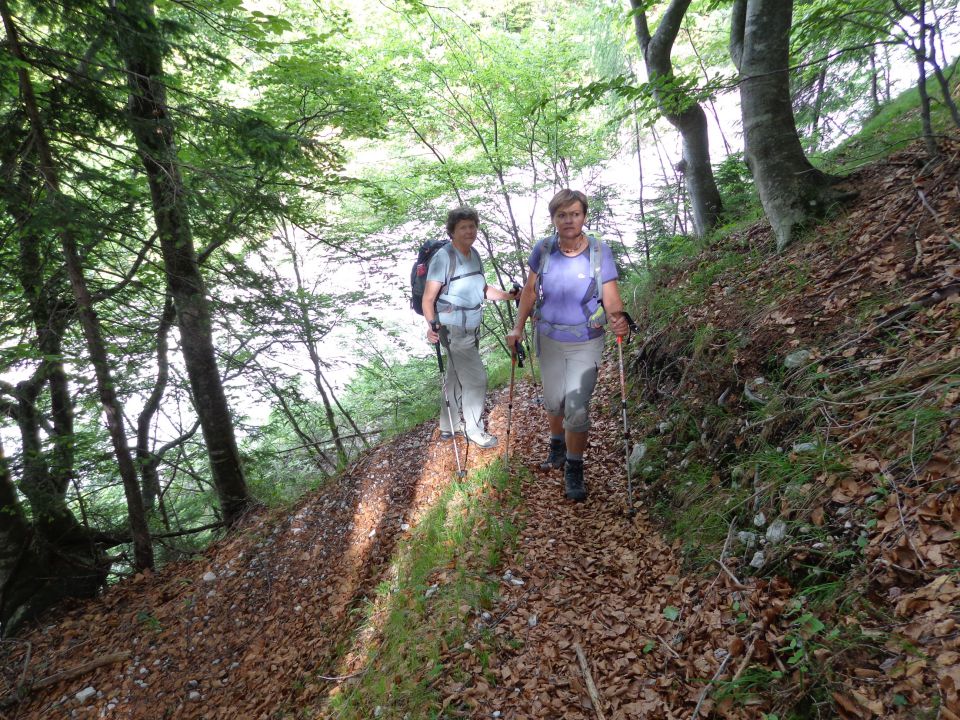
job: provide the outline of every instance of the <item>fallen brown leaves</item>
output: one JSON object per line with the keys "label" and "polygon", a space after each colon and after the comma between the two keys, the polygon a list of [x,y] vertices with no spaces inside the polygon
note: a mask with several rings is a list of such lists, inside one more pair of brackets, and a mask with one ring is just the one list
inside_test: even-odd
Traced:
{"label": "fallen brown leaves", "polygon": [[[688,308],[688,323],[746,335],[728,366],[717,366],[723,344],[709,345],[695,357],[679,359],[667,333],[639,340],[651,398],[665,406],[680,399],[696,412],[722,397],[725,408],[741,408],[743,380],[761,373],[768,359],[807,346],[829,403],[822,411],[832,441],[848,453],[847,471],[819,475],[809,508],[777,505],[775,512],[835,534],[838,542],[865,531],[863,592],[889,609],[893,621],[874,615],[832,614],[830,622],[874,641],[883,654],[812,655],[831,671],[831,695],[838,715],[849,718],[904,717],[937,699],[941,718],[960,718],[960,655],[958,566],[960,431],[956,420],[939,422],[937,438],[920,451],[917,425],[883,422],[890,403],[922,401],[949,414],[960,402],[955,361],[960,357],[958,296],[951,291],[960,277],[960,258],[949,240],[960,232],[960,192],[956,180],[960,143],[943,141],[949,159],[918,180],[911,152],[857,174],[861,201],[805,242],[747,275],[717,278],[704,302]],[[181,562],[120,584],[95,601],[77,605],[14,644],[4,644],[0,694],[34,688],[4,716],[26,720],[74,717],[258,718],[300,714],[323,717],[327,698],[354,675],[367,671],[357,610],[384,577],[397,542],[438,497],[456,468],[449,444],[436,442],[430,425],[366,453],[340,480],[284,512],[258,512],[194,562]],[[642,506],[633,520],[627,517],[620,420],[602,410],[619,404],[619,385],[604,367],[585,469],[590,496],[584,505],[564,501],[561,473],[536,471],[524,487],[524,526],[488,626],[462,647],[446,648],[445,673],[436,685],[449,716],[520,718],[688,718],[696,711],[700,717],[755,718],[804,681],[786,662],[790,638],[810,636],[791,613],[796,591],[785,578],[749,579],[741,557],[719,557],[724,568],[707,577],[684,575],[678,545],[667,545]],[[515,463],[534,467],[545,448],[545,421],[526,381],[517,387],[511,440]],[[708,489],[728,481],[730,469],[716,459],[750,441],[740,430],[705,424],[700,459],[716,467]],[[782,684],[751,695],[717,700],[704,691],[710,681],[742,680],[751,667],[780,673]],[[500,395],[491,413],[491,431],[505,435],[505,401]],[[759,224],[739,238],[744,253],[755,243],[772,244]],[[783,563],[814,562],[819,550],[804,547]],[[757,428],[766,437],[785,432],[779,417]],[[497,456],[470,448],[471,467]],[[123,657],[130,660],[96,667],[98,659]],[[88,686],[96,693],[80,702],[75,695]],[[56,674],[86,667],[83,677]]]}
{"label": "fallen brown leaves", "polygon": [[[317,676],[347,676],[361,668],[362,651],[339,663],[340,649],[354,634],[363,615],[353,612],[383,577],[397,541],[438,496],[456,468],[449,444],[434,442],[435,426],[421,427],[365,454],[337,481],[285,511],[258,511],[196,561],[171,564],[155,574],[147,572],[112,588],[96,601],[80,603],[13,644],[5,644],[1,694],[26,692],[23,701],[7,709],[5,717],[47,719],[71,717],[162,718],[267,718],[320,705],[338,683],[319,680]],[[38,680],[117,652],[130,659],[109,667],[87,667],[88,671],[42,687]],[[471,450],[471,463],[488,461],[492,455]],[[79,702],[74,695],[89,686],[97,692]]]}
{"label": "fallen brown leaves", "polygon": [[[677,550],[664,542],[642,507],[632,520],[626,514],[626,483],[621,428],[616,417],[604,416],[596,411],[585,463],[588,501],[580,505],[564,500],[562,471],[539,471],[524,487],[525,523],[515,555],[506,562],[512,577],[523,579],[523,586],[503,582],[500,606],[507,611],[485,637],[465,647],[452,649],[447,660],[447,679],[442,688],[447,707],[461,707],[470,717],[535,718],[687,718],[696,706],[706,682],[717,673],[732,648],[742,650],[749,628],[738,625],[730,604],[733,597],[761,609],[773,600],[767,587],[751,587],[746,592],[729,588],[726,574],[713,583],[682,577]],[[546,450],[546,421],[541,409],[531,404],[527,392],[514,413],[518,440],[513,461],[534,468]],[[619,391],[614,368],[603,369],[598,394],[602,399]],[[587,662],[596,693],[593,700],[583,662]],[[707,698],[700,713],[705,717],[715,703]],[[488,667],[482,659],[487,653],[495,658]],[[753,710],[738,716],[755,717]],[[584,661],[576,656],[580,646]]]}
{"label": "fallen brown leaves", "polygon": [[[761,507],[770,516],[820,529],[824,543],[789,545],[766,563],[764,572],[803,577],[811,564],[824,566],[823,583],[843,576],[845,607],[817,609],[819,616],[860,648],[830,658],[826,647],[814,649],[816,680],[830,692],[842,717],[910,717],[922,710],[945,717],[958,716],[956,663],[958,610],[949,582],[960,565],[960,529],[957,525],[960,455],[960,259],[956,240],[960,227],[960,142],[955,134],[944,142],[944,161],[927,165],[921,148],[913,147],[846,180],[860,193],[858,201],[783,254],[750,264],[747,252],[770,241],[761,225],[709,250],[666,282],[670,288],[690,284],[697,270],[731,252],[744,253],[746,267],[719,274],[703,301],[689,308],[682,321],[645,338],[634,364],[643,375],[643,398],[660,409],[644,430],[654,436],[663,416],[681,402],[688,417],[702,422],[700,445],[679,454],[689,462],[721,462],[719,488],[730,485],[735,464],[759,445],[786,453],[792,443],[813,436],[843,464],[801,486],[802,500],[774,492],[759,470],[746,468]],[[782,671],[791,628],[776,620],[754,653],[754,661]],[[737,342],[706,343],[698,353],[688,350],[698,330],[709,339],[725,332]],[[829,568],[844,556],[866,561],[865,569],[833,573]],[[746,385],[763,375],[780,379],[750,388],[759,399],[745,402]],[[784,358],[801,347],[807,359],[785,371]],[[716,423],[702,409],[721,405],[726,415]],[[785,671],[781,689],[791,693],[792,673]],[[666,430],[660,442],[670,445],[673,430]],[[748,421],[746,416],[763,412],[761,421]],[[691,499],[678,491],[678,506]],[[725,354],[733,345],[732,364]],[[888,622],[895,609],[899,622]]]}

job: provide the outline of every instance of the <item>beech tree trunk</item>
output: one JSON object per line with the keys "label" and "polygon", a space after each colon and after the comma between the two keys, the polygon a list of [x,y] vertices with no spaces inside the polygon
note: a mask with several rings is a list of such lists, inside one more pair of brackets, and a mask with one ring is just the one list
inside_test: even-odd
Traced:
{"label": "beech tree trunk", "polygon": [[814,217],[822,216],[835,196],[830,187],[834,179],[812,166],[803,152],[792,108],[789,84],[789,44],[793,0],[735,0],[731,25],[730,54],[740,73],[741,107],[746,160],[757,186],[762,205],[774,232],[778,250],[783,250],[793,238],[797,229]]}
{"label": "beech tree trunk", "polygon": [[136,139],[140,158],[146,170],[168,283],[174,301],[184,358],[196,409],[207,448],[214,484],[227,525],[236,522],[248,506],[250,499],[236,443],[233,424],[215,357],[210,309],[195,252],[175,142],[173,122],[168,111],[162,64],[164,42],[150,3],[144,0],[122,0],[117,3],[119,45],[123,56],[130,90],[129,115],[131,129]]}
{"label": "beech tree trunk", "polygon": [[671,58],[672,48],[691,0],[672,0],[660,21],[655,33],[651,37],[646,18],[644,0],[630,0],[633,13],[636,35],[642,51],[650,81],[656,87],[655,94],[663,116],[680,132],[682,140],[682,170],[693,213],[693,223],[696,234],[701,236],[718,224],[722,210],[722,202],[713,173],[710,158],[707,117],[699,103],[676,95],[676,91],[666,90],[660,83],[667,82],[673,77]]}
{"label": "beech tree trunk", "polygon": [[23,107],[34,137],[39,164],[38,171],[54,216],[67,271],[96,379],[98,392],[117,461],[119,473],[123,484],[134,549],[134,566],[140,569],[153,567],[153,552],[138,485],[135,466],[130,451],[125,432],[122,409],[110,371],[106,347],[99,321],[84,277],[79,248],[69,220],[72,209],[60,189],[59,174],[41,116],[28,70],[28,61],[19,42],[19,34],[10,12],[7,0],[0,0],[0,12],[6,33],[10,53],[19,63],[17,73]]}

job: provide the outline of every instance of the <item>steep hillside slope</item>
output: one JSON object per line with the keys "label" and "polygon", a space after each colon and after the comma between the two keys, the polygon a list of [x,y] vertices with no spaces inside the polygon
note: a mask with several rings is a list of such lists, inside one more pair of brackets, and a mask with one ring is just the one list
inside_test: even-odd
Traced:
{"label": "steep hillside slope", "polygon": [[[110,589],[100,600],[82,603],[48,621],[40,629],[3,646],[6,716],[20,718],[97,717],[140,718],[227,718],[295,715],[329,690],[331,684],[314,678],[351,672],[351,658],[342,655],[363,615],[356,612],[387,571],[398,542],[435,502],[455,469],[452,456],[430,440],[433,428],[421,427],[366,454],[336,482],[285,511],[254,513],[238,530],[192,562],[173,564],[154,574],[139,575]],[[28,693],[23,702],[12,703],[16,687]]]}
{"label": "steep hillside slope", "polygon": [[725,707],[760,697],[798,717],[955,717],[959,715],[960,527],[960,203],[960,145],[956,135],[944,143],[944,162],[930,165],[918,145],[849,176],[845,184],[859,193],[857,200],[778,257],[767,252],[772,240],[763,223],[731,235],[678,264],[662,285],[650,289],[644,302],[645,338],[631,365],[637,373],[638,420],[646,430],[648,496],[672,535],[684,541],[689,568],[720,568],[723,583],[774,587],[781,600],[752,607],[743,619],[750,661],[738,679],[724,682]]}

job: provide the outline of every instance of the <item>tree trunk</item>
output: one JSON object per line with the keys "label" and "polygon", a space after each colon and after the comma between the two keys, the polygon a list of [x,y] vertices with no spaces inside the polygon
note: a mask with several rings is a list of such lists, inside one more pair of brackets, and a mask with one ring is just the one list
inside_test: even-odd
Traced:
{"label": "tree trunk", "polygon": [[670,56],[685,13],[692,0],[672,0],[664,14],[655,33],[651,36],[648,28],[645,11],[646,3],[642,0],[630,0],[633,9],[636,35],[642,51],[650,81],[655,87],[655,95],[663,115],[681,134],[683,151],[682,170],[693,213],[694,228],[697,235],[702,236],[718,224],[722,210],[722,203],[711,166],[706,114],[698,103],[687,98],[677,97],[674,91],[668,91],[661,84],[671,79],[673,74]]}
{"label": "tree trunk", "polygon": [[152,512],[160,492],[160,484],[158,471],[158,460],[150,450],[150,431],[153,419],[158,409],[168,381],[169,371],[169,361],[167,356],[168,344],[167,335],[175,317],[175,311],[172,299],[169,292],[165,299],[164,308],[156,331],[157,353],[157,377],[152,392],[138,417],[136,454],[141,473],[143,501],[147,511]]}
{"label": "tree trunk", "polygon": [[34,524],[40,532],[52,538],[60,538],[74,535],[78,528],[77,521],[65,503],[65,491],[58,490],[51,477],[42,444],[39,414],[36,407],[36,401],[39,394],[39,380],[19,382],[15,390],[17,402],[16,420],[21,437],[22,459],[20,489],[29,501],[32,512]]}
{"label": "tree trunk", "polygon": [[823,67],[818,75],[816,93],[814,103],[811,134],[811,150],[814,151],[818,149],[821,138],[820,120],[822,112],[826,75],[826,67]]}
{"label": "tree trunk", "polygon": [[876,117],[879,114],[881,106],[879,95],[878,70],[876,60],[876,48],[871,48],[869,57],[870,59],[870,67],[871,71],[870,80],[871,111],[870,118]]}
{"label": "tree trunk", "polygon": [[[960,112],[952,96],[948,81],[944,74],[941,66],[937,59],[937,45],[936,41],[938,34],[943,38],[939,26],[939,21],[935,14],[934,6],[930,6],[931,12],[934,16],[934,21],[925,23],[925,27],[929,34],[929,52],[925,53],[927,61],[930,64],[941,90],[943,101],[950,112],[953,121],[956,127],[960,129]],[[944,55],[943,60],[948,63],[950,58]]]}
{"label": "tree trunk", "polygon": [[[0,637],[8,637],[16,633],[26,622],[37,618],[42,612],[66,597],[93,597],[105,582],[110,564],[103,552],[79,526],[63,502],[64,498],[53,494],[51,484],[28,487],[34,525],[30,524],[20,504],[3,449],[0,444]],[[64,509],[57,521],[39,522],[38,515],[45,507],[58,505]],[[39,498],[36,506],[31,498]]]}
{"label": "tree trunk", "polygon": [[646,266],[646,270],[649,272],[651,268],[650,245],[650,238],[648,230],[644,202],[644,176],[641,149],[639,124],[636,116],[637,114],[636,104],[634,102],[634,122],[635,142],[638,164],[639,188],[639,205],[643,237]]}
{"label": "tree trunk", "polygon": [[162,64],[163,41],[150,3],[143,0],[121,0],[118,4],[118,33],[130,90],[129,107],[130,126],[137,142],[139,155],[146,170],[169,288],[174,299],[184,358],[196,409],[206,443],[213,480],[226,523],[234,524],[251,503],[234,435],[234,427],[216,361],[209,303],[195,253],[174,135],[174,128],[167,106]]}
{"label": "tree trunk", "polygon": [[122,408],[116,393],[102,332],[83,273],[79,250],[70,222],[71,209],[60,190],[59,173],[53,157],[27,68],[28,62],[19,43],[19,36],[6,0],[0,0],[0,10],[11,54],[20,62],[17,71],[24,111],[32,128],[39,159],[39,172],[42,177],[58,230],[69,280],[79,312],[80,319],[96,377],[98,391],[117,460],[118,468],[124,487],[134,548],[134,566],[140,569],[153,567],[153,552],[134,465],[124,429]]}
{"label": "tree trunk", "polygon": [[789,40],[792,17],[792,0],[735,0],[731,28],[730,53],[740,72],[741,107],[746,160],[756,183],[763,207],[774,233],[778,250],[783,250],[792,240],[797,229],[814,217],[822,216],[834,196],[830,189],[833,179],[810,164],[802,149],[792,108],[789,85]]}
{"label": "tree trunk", "polygon": [[[18,159],[13,152],[6,162],[10,169],[6,177],[3,195],[7,201],[7,207],[17,231],[19,250],[18,277],[31,313],[41,365],[39,380],[47,383],[50,396],[50,407],[53,430],[50,437],[53,448],[50,459],[50,472],[55,486],[61,494],[65,493],[73,476],[74,464],[73,405],[62,355],[63,336],[73,309],[65,298],[60,297],[60,281],[52,279],[47,281],[44,277],[49,255],[57,252],[54,246],[41,235],[32,221],[34,193],[42,180],[37,173],[37,159],[33,153],[19,159],[19,172],[16,168]],[[60,275],[54,270],[50,276],[59,279]],[[16,183],[12,178],[19,173]]]}
{"label": "tree trunk", "polygon": [[318,350],[316,332],[310,314],[310,309],[306,299],[308,291],[304,286],[300,271],[300,266],[296,248],[287,237],[284,242],[292,260],[298,294],[297,304],[300,315],[300,327],[314,371],[314,382],[322,400],[329,430],[337,452],[339,462],[343,464],[348,460],[348,454],[342,441],[333,410],[322,379],[322,365]]}
{"label": "tree trunk", "polygon": [[884,84],[883,88],[884,92],[884,98],[885,102],[890,102],[892,98],[892,91],[891,66],[889,46],[885,44],[883,46],[884,57],[883,72]]}
{"label": "tree trunk", "polygon": [[340,403],[331,384],[321,371],[320,379],[326,386],[331,398],[343,417],[345,418],[350,426],[365,448],[369,448],[370,444],[366,439],[366,434],[362,432],[356,424],[351,415]]}
{"label": "tree trunk", "polygon": [[932,159],[939,156],[939,147],[933,131],[931,115],[931,100],[926,86],[927,82],[926,65],[922,52],[915,53],[915,59],[918,70],[918,90],[920,98],[920,104],[922,133],[928,155]]}

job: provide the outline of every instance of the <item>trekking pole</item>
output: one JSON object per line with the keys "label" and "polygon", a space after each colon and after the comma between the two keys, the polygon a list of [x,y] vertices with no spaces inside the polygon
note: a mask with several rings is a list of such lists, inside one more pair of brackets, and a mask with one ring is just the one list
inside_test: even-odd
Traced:
{"label": "trekking pole", "polygon": [[[632,518],[635,514],[633,499],[632,479],[629,459],[630,455],[630,436],[628,423],[624,368],[622,347],[623,335],[617,335],[619,373],[621,393],[621,404],[623,424],[623,434],[625,449],[625,462],[627,479],[628,517]],[[636,324],[625,310],[623,314],[628,323],[628,334],[636,330]]]}
{"label": "trekking pole", "polygon": [[[528,357],[530,357],[530,377],[534,388],[535,400],[535,405],[542,405],[540,398],[539,387],[536,376],[535,367],[535,359],[536,351]],[[513,281],[513,288],[518,291],[515,303],[518,309],[520,304],[520,292],[522,288],[517,282]],[[533,347],[527,332],[526,322],[523,327],[523,339],[529,347]],[[518,366],[523,367],[522,361]]]}
{"label": "trekking pole", "polygon": [[[439,340],[435,344],[435,348],[439,367],[441,386],[441,393],[444,399],[445,404],[451,431],[451,438],[453,443],[457,467],[457,471],[458,477],[463,477],[464,473],[459,456],[459,451],[456,436],[456,426],[454,426],[451,408],[446,390],[445,376]],[[439,333],[440,323],[435,320],[431,323],[431,327],[435,332]]]}
{"label": "trekking pole", "polygon": [[523,361],[525,357],[525,352],[522,343],[518,341],[511,356],[511,372],[508,397],[508,410],[505,446],[503,460],[506,465],[509,461],[510,433],[511,429],[515,372],[517,366],[523,369]]}

